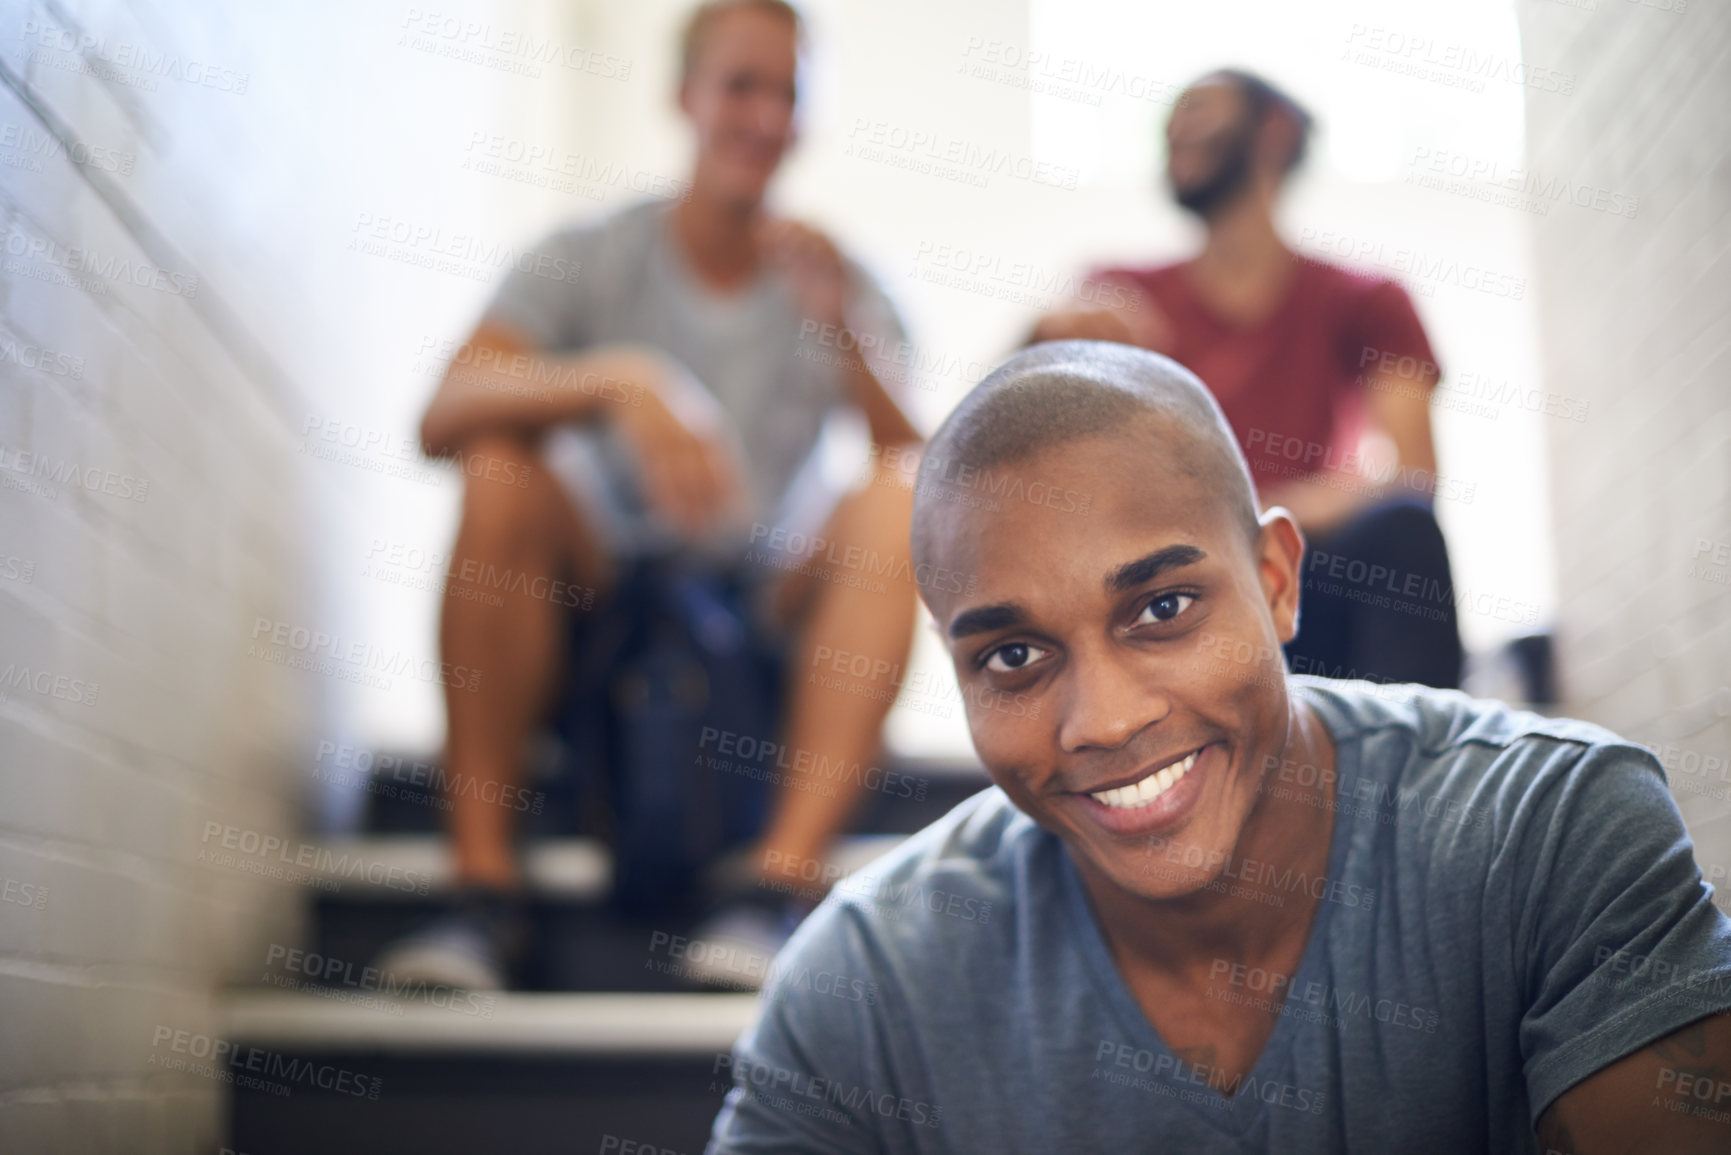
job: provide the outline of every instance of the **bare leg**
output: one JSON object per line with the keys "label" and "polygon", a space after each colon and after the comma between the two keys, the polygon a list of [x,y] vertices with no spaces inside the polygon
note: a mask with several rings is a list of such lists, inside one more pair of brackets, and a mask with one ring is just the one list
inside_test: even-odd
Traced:
{"label": "bare leg", "polygon": [[[836,773],[834,767],[871,766],[881,750],[881,729],[903,679],[912,643],[917,599],[909,545],[913,491],[905,474],[881,466],[869,483],[846,496],[823,531],[829,545],[813,565],[862,580],[860,586],[804,575],[781,591],[783,606],[796,605],[803,611],[790,677],[791,689],[786,743],[796,772],[804,775],[812,789],[782,786],[753,863],[760,873],[772,862],[795,864],[820,859],[859,801],[864,774]],[[864,676],[836,672],[834,655],[844,655],[843,666],[868,671]],[[830,564],[829,559],[854,557],[849,548],[859,550],[860,566]]]}
{"label": "bare leg", "polygon": [[[445,687],[448,726],[447,757],[451,789],[450,828],[458,882],[511,889],[520,885],[512,843],[515,809],[496,801],[506,794],[486,786],[521,787],[527,738],[549,705],[565,658],[567,603],[552,596],[552,581],[569,581],[593,588],[611,579],[611,565],[530,442],[512,436],[477,437],[464,446],[464,456],[515,464],[519,469],[481,470],[467,477],[461,516],[441,618],[440,643],[444,663],[481,672],[473,688],[458,688],[453,678]],[[527,467],[527,486],[514,484]]]}

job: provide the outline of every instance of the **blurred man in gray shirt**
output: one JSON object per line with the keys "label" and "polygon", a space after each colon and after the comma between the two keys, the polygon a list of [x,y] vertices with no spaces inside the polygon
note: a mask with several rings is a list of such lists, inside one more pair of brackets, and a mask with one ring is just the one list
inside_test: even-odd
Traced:
{"label": "blurred man in gray shirt", "polygon": [[[695,10],[684,33],[679,102],[696,140],[688,193],[679,200],[638,203],[601,221],[558,231],[515,265],[428,407],[421,430],[427,452],[458,457],[467,480],[440,634],[443,660],[484,671],[478,687],[447,690],[449,780],[509,787],[521,784],[528,735],[549,707],[564,664],[565,617],[575,605],[601,615],[633,560],[668,546],[745,566],[764,628],[782,633],[800,671],[818,654],[849,654],[848,671],[793,682],[783,745],[792,753],[756,854],[741,855],[748,878],[766,863],[819,861],[859,795],[859,776],[836,775],[817,789],[802,780],[821,766],[870,764],[910,646],[916,594],[906,559],[912,488],[883,462],[911,460],[920,435],[879,377],[905,342],[894,309],[869,276],[818,231],[767,212],[766,188],[794,138],[801,22],[780,0],[716,0]],[[511,840],[513,809],[483,800],[500,789],[452,792],[451,833],[462,894],[458,914],[386,953],[389,969],[473,988],[501,985],[509,940],[501,910],[522,887]],[[848,493],[824,485],[812,457],[826,419],[843,406],[860,413],[878,450]],[[508,588],[492,589],[479,574],[509,572]]]}

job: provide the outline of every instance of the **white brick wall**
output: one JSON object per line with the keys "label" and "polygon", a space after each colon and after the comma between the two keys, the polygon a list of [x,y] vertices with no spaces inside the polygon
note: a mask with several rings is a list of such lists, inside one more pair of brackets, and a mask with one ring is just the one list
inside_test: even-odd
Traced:
{"label": "white brick wall", "polygon": [[[295,495],[305,488],[283,407],[293,388],[284,368],[252,342],[273,332],[255,283],[288,254],[264,245],[252,276],[215,279],[193,250],[238,239],[216,219],[196,238],[186,225],[238,184],[197,137],[223,128],[219,99],[242,99],[143,70],[99,78],[84,70],[122,44],[168,52],[210,52],[138,23],[126,9],[88,15],[75,6],[8,5],[0,24],[0,230],[6,245],[0,292],[0,480],[0,759],[0,938],[0,1151],[214,1151],[220,1138],[222,1084],[159,1068],[158,1028],[210,1031],[212,988],[237,976],[266,941],[294,934],[301,907],[288,887],[199,863],[203,823],[214,817],[280,835],[297,821],[295,757],[316,709],[316,690],[235,646],[256,614],[306,613],[306,533]],[[82,33],[106,38],[105,48],[62,50]],[[155,268],[167,269],[166,289],[152,285]]]}
{"label": "white brick wall", "polygon": [[[0,0],[0,544],[0,1153],[216,1152],[224,1136],[224,1084],[160,1064],[191,1057],[159,1042],[160,1031],[212,1032],[217,988],[260,980],[269,943],[299,943],[305,902],[293,886],[199,857],[221,847],[210,826],[299,842],[315,741],[338,737],[390,695],[248,656],[257,619],[293,622],[423,654],[431,641],[376,622],[354,589],[363,543],[394,525],[390,510],[411,507],[432,521],[458,491],[453,478],[433,489],[319,461],[304,451],[307,422],[316,414],[409,437],[430,377],[410,365],[423,334],[459,337],[489,286],[346,252],[360,212],[431,218],[520,245],[575,205],[505,181],[457,174],[466,129],[534,136],[576,112],[563,69],[535,80],[401,46],[406,6],[358,13],[342,3],[243,6],[49,0]],[[564,8],[547,0],[491,5],[486,18],[557,30]]]}
{"label": "white brick wall", "polygon": [[1731,854],[1731,582],[1731,204],[1731,7],[1706,0],[1602,0],[1591,10],[1540,0],[1522,0],[1518,8],[1526,60],[1577,75],[1573,95],[1528,91],[1529,167],[1574,183],[1586,199],[1601,191],[1640,197],[1632,219],[1596,211],[1555,213],[1533,220],[1542,334],[1550,388],[1591,400],[1589,421],[1549,423],[1559,591],[1561,680],[1567,712],[1599,721],[1659,749],[1705,870],[1724,894]]}

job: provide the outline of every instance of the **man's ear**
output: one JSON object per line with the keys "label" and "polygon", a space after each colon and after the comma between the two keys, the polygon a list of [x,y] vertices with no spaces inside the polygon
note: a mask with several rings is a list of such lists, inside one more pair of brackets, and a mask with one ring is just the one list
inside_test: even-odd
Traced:
{"label": "man's ear", "polygon": [[1289,167],[1289,161],[1298,145],[1300,127],[1297,121],[1289,115],[1276,111],[1264,116],[1256,132],[1256,147],[1260,155],[1259,159],[1271,173],[1281,177],[1285,176]]}
{"label": "man's ear", "polygon": [[1296,521],[1284,507],[1272,506],[1259,517],[1260,529],[1256,542],[1257,564],[1262,590],[1281,643],[1285,644],[1296,637],[1299,619],[1302,564],[1306,544]]}

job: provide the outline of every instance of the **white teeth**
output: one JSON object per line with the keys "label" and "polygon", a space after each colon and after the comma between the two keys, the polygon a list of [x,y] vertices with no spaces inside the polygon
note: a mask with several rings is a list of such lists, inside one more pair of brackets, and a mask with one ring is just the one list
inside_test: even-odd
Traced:
{"label": "white teeth", "polygon": [[1145,806],[1161,795],[1184,776],[1194,764],[1200,752],[1196,750],[1180,761],[1148,775],[1134,783],[1109,790],[1092,793],[1091,797],[1103,804],[1118,809],[1133,809]]}

